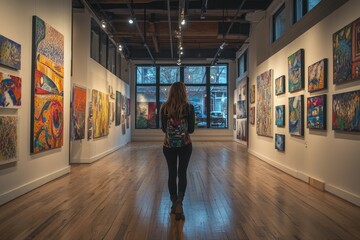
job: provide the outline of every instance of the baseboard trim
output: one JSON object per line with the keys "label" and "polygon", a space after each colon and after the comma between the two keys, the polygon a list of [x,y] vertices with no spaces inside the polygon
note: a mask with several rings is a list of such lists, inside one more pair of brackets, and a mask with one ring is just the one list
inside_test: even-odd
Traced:
{"label": "baseboard trim", "polygon": [[69,173],[71,169],[70,165],[63,168],[61,169],[44,176],[27,183],[23,185],[8,191],[0,195],[0,206],[16,198],[49,182],[53,180]]}
{"label": "baseboard trim", "polygon": [[116,151],[126,145],[127,144],[124,144],[108,150],[104,152],[90,158],[80,158],[82,159],[76,158],[70,160],[70,163],[80,163],[89,164],[94,162]]}
{"label": "baseboard trim", "polygon": [[360,206],[360,196],[337,187],[326,183],[311,177],[308,175],[302,172],[292,169],[273,160],[269,158],[250,149],[248,149],[248,152],[261,160],[262,160],[279,169],[288,174],[313,186],[320,190],[325,189],[321,191],[326,191],[335,195],[349,202],[358,206]]}

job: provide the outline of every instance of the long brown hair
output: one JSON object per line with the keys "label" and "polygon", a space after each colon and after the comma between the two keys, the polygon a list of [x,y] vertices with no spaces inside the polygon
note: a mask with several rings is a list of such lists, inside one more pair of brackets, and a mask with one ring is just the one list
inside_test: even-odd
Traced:
{"label": "long brown hair", "polygon": [[164,103],[162,107],[165,108],[166,112],[167,112],[168,116],[176,119],[180,119],[184,117],[185,113],[185,109],[188,105],[188,101],[187,96],[185,84],[181,82],[176,82],[171,85],[169,92],[167,101]]}

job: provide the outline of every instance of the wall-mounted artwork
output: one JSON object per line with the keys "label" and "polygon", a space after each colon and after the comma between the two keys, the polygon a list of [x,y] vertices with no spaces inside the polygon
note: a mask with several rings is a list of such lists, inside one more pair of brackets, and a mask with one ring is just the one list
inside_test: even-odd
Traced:
{"label": "wall-mounted artwork", "polygon": [[272,71],[268,70],[257,77],[257,102],[256,111],[257,109],[256,118],[256,124],[257,134],[263,136],[272,137],[272,114],[273,116],[272,107],[272,101],[273,103],[272,94]]}
{"label": "wall-mounted artwork", "polygon": [[93,107],[92,102],[89,102],[88,113],[88,140],[91,140],[93,136]]}
{"label": "wall-mounted artwork", "polygon": [[334,130],[360,132],[360,90],[355,91],[338,94],[333,95],[332,110],[332,129]]}
{"label": "wall-mounted artwork", "polygon": [[247,118],[247,101],[245,100],[239,100],[237,103],[238,110],[237,111],[237,117],[238,119]]}
{"label": "wall-mounted artwork", "polygon": [[247,119],[238,119],[237,122],[236,137],[238,140],[245,141],[246,143],[247,139]]}
{"label": "wall-mounted artwork", "polygon": [[304,128],[303,124],[304,118],[304,97],[305,96],[301,95],[300,96],[292,97],[289,98],[289,132],[291,135],[302,136],[304,135]]}
{"label": "wall-mounted artwork", "polygon": [[17,116],[0,116],[0,165],[3,164],[17,160]]}
{"label": "wall-mounted artwork", "polygon": [[109,111],[110,107],[109,100],[109,95],[101,92],[97,90],[93,89],[92,91],[93,117],[93,138],[97,138],[109,135]]}
{"label": "wall-mounted artwork", "polygon": [[275,79],[275,93],[276,95],[280,95],[285,93],[285,75],[283,75]]}
{"label": "wall-mounted artwork", "polygon": [[63,130],[64,124],[63,119],[64,115],[63,102],[64,88],[63,90],[64,70],[64,36],[37,16],[33,16],[33,44],[32,67],[32,88],[31,121],[31,152],[36,153],[60,147],[63,145]]}
{"label": "wall-mounted artwork", "polygon": [[75,85],[73,87],[72,114],[72,136],[73,140],[80,140],[85,138],[85,124],[86,120],[85,116],[86,112],[86,89]]}
{"label": "wall-mounted artwork", "polygon": [[308,90],[309,92],[313,92],[327,88],[327,59],[323,59],[313,64],[308,67]]}
{"label": "wall-mounted artwork", "polygon": [[250,110],[249,116],[250,122],[250,124],[254,125],[255,123],[255,107],[251,107]]}
{"label": "wall-mounted artwork", "polygon": [[9,108],[17,108],[21,106],[21,97],[22,81],[20,77],[18,77],[10,75],[0,72],[0,107]]}
{"label": "wall-mounted artwork", "polygon": [[319,95],[321,96],[316,96],[307,98],[307,127],[310,129],[320,129],[325,130],[326,128],[326,95]]}
{"label": "wall-mounted artwork", "polygon": [[19,70],[21,67],[21,45],[1,35],[0,36],[0,65],[14,69]]}
{"label": "wall-mounted artwork", "polygon": [[275,134],[275,149],[276,149],[280,151],[285,151],[285,135],[281,134]]}
{"label": "wall-mounted artwork", "polygon": [[127,100],[127,111],[126,112],[127,116],[130,116],[131,112],[130,107],[131,109],[131,101],[129,97]]}
{"label": "wall-mounted artwork", "polygon": [[117,91],[116,92],[116,105],[115,112],[116,110],[115,122],[115,126],[116,126],[120,125],[121,121],[121,101],[122,97],[121,92]]}
{"label": "wall-mounted artwork", "polygon": [[360,17],[358,19],[344,27],[338,31],[333,34],[333,83],[338,84],[360,79]]}
{"label": "wall-mounted artwork", "polygon": [[299,50],[288,57],[288,75],[289,73],[288,80],[289,92],[293,92],[304,89],[304,51],[303,49],[299,49]]}
{"label": "wall-mounted artwork", "polygon": [[279,105],[281,106],[276,106],[275,118],[276,120],[275,119],[275,124],[280,127],[286,126],[285,125],[285,105]]}
{"label": "wall-mounted artwork", "polygon": [[252,85],[251,84],[249,93],[250,103],[255,103],[255,85]]}

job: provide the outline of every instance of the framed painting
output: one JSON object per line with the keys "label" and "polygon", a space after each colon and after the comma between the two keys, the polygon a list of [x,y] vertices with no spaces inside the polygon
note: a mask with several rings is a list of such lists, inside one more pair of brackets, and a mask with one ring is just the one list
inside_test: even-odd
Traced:
{"label": "framed painting", "polygon": [[281,134],[275,134],[275,149],[276,149],[280,151],[285,151],[285,135]]}
{"label": "framed painting", "polygon": [[11,68],[11,69],[20,70],[21,66],[21,45],[1,35],[0,36],[0,65]]}
{"label": "framed painting", "polygon": [[64,36],[51,26],[35,15],[33,18],[33,38],[32,43],[33,47],[32,54],[32,82],[31,115],[31,145],[30,149],[31,153],[36,153],[61,147],[63,145],[64,111],[63,103],[64,89]]}
{"label": "framed painting", "polygon": [[300,96],[292,97],[289,98],[289,132],[291,135],[302,136],[304,135],[304,128],[303,124],[304,120],[304,97],[305,96],[301,95]]}
{"label": "framed painting", "polygon": [[101,92],[97,90],[93,89],[92,91],[93,117],[93,136],[94,138],[98,138],[106,136],[109,134],[109,111],[110,107],[109,100],[109,95]]}
{"label": "framed painting", "polygon": [[88,140],[91,140],[93,137],[93,107],[92,102],[89,102],[88,113],[88,129],[87,127],[88,131]]}
{"label": "framed painting", "polygon": [[254,125],[255,123],[255,107],[251,107],[250,110],[249,114],[250,124]]}
{"label": "framed painting", "polygon": [[15,161],[17,160],[17,120],[18,122],[17,116],[0,116],[0,133],[1,131],[0,138],[0,165]]}
{"label": "framed painting", "polygon": [[22,94],[21,96],[22,84],[22,78],[18,77],[0,72],[0,107],[7,108],[17,108],[21,106],[21,100]]}
{"label": "framed painting", "polygon": [[86,89],[76,85],[73,86],[72,108],[72,139],[75,140],[80,140],[85,138],[85,133],[86,111]]}
{"label": "framed painting", "polygon": [[275,95],[280,95],[285,93],[285,75],[283,75],[275,79]]}
{"label": "framed painting", "polygon": [[355,91],[338,94],[333,95],[332,104],[332,129],[341,131],[360,132],[360,90]]}
{"label": "framed painting", "polygon": [[237,125],[236,134],[236,138],[241,141],[247,142],[247,119],[237,119]]}
{"label": "framed painting", "polygon": [[333,34],[333,83],[338,84],[345,83],[354,80],[360,80],[360,18],[347,25]]}
{"label": "framed painting", "polygon": [[273,83],[272,74],[272,70],[268,70],[257,77],[257,103],[256,124],[257,134],[262,136],[273,137],[272,132],[272,117],[273,113],[272,106],[273,99],[272,98],[272,81]]}
{"label": "framed painting", "polygon": [[319,95],[321,96],[316,96],[307,98],[307,127],[310,129],[320,129],[325,130],[326,128],[326,95]]}
{"label": "framed painting", "polygon": [[327,59],[323,59],[313,64],[308,67],[308,90],[309,92],[313,92],[325,89],[327,88]]}
{"label": "framed painting", "polygon": [[289,73],[288,80],[289,92],[293,92],[298,91],[304,89],[304,51],[303,49],[299,49],[299,50],[288,57],[288,75]]}
{"label": "framed painting", "polygon": [[280,127],[286,126],[285,125],[285,105],[279,105],[281,106],[276,106],[275,119],[275,124]]}
{"label": "framed painting", "polygon": [[255,103],[255,85],[251,85],[250,88],[249,96],[250,100],[250,103]]}
{"label": "framed painting", "polygon": [[116,92],[116,99],[115,106],[116,104],[115,109],[115,126],[116,126],[120,125],[121,121],[121,111],[122,113],[121,101],[122,97],[121,92],[117,91]]}

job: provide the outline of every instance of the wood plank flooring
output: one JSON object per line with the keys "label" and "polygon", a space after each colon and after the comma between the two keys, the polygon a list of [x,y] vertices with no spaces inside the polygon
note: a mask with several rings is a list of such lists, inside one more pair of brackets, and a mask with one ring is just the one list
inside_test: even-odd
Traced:
{"label": "wood plank flooring", "polygon": [[92,164],[80,165],[73,165],[70,174],[53,181],[18,198],[0,207],[0,239],[124,239],[135,240],[188,239],[195,240],[202,239],[211,240],[230,239],[307,239],[311,240],[332,239],[360,239],[360,208],[328,193],[322,192],[276,169],[246,152],[243,146],[233,142],[207,143],[194,142],[193,147],[193,154],[189,163],[187,192],[184,201],[185,221],[176,221],[169,213],[171,204],[169,198],[167,186],[167,167],[163,156],[161,143],[131,143],[117,151]]}

